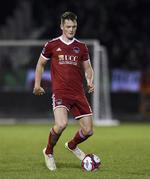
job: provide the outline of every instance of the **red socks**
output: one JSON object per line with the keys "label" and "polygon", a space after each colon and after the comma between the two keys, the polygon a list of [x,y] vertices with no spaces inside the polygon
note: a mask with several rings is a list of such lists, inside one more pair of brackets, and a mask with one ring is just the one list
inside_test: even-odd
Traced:
{"label": "red socks", "polygon": [[92,134],[92,132],[88,135],[85,136],[82,131],[83,130],[79,130],[75,135],[73,139],[71,141],[70,140],[68,144],[69,148],[73,150],[74,149],[75,149],[77,145],[89,138]]}
{"label": "red socks", "polygon": [[[62,133],[58,134],[56,133],[53,128],[50,130],[50,134],[49,135],[47,147],[45,153],[48,154],[53,154],[53,149],[57,142],[61,134]],[[83,130],[79,130],[75,135],[73,139],[70,141],[68,143],[69,148],[73,150],[74,149],[75,149],[77,145],[89,138],[92,134],[92,131],[90,134],[85,136],[82,131]]]}
{"label": "red socks", "polygon": [[48,143],[45,153],[48,154],[53,154],[53,149],[57,142],[61,134],[62,133],[58,134],[56,133],[53,128],[50,130],[49,138],[48,139]]}

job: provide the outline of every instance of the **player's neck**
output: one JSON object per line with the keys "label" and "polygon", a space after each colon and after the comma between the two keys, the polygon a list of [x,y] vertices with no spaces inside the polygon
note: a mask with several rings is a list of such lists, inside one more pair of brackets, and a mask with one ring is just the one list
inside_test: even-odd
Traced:
{"label": "player's neck", "polygon": [[70,39],[63,35],[62,34],[61,38],[64,42],[69,43],[73,41],[74,39],[75,38]]}

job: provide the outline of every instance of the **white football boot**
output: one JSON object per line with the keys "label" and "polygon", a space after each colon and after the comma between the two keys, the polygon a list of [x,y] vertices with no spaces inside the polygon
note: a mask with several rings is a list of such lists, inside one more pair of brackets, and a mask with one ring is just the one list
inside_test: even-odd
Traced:
{"label": "white football boot", "polygon": [[80,149],[77,147],[74,149],[73,150],[68,147],[68,142],[66,142],[65,145],[66,148],[73,153],[76,157],[82,161],[85,157],[86,156],[84,152]]}
{"label": "white football boot", "polygon": [[46,152],[45,154],[46,148],[43,149],[43,154],[45,159],[45,163],[48,169],[52,171],[56,170],[56,166],[54,158],[52,154],[48,154],[47,156]]}

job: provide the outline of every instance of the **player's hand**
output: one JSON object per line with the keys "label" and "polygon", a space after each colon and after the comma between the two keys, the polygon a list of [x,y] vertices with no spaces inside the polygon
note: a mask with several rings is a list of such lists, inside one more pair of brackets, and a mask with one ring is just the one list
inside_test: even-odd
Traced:
{"label": "player's hand", "polygon": [[88,82],[88,93],[90,93],[94,92],[95,87],[93,83],[94,82]]}
{"label": "player's hand", "polygon": [[95,86],[94,88],[94,84],[93,84],[89,86],[88,87],[88,93],[90,93],[94,92]]}
{"label": "player's hand", "polygon": [[45,90],[41,87],[34,87],[33,91],[33,95],[34,94],[38,96],[45,94]]}

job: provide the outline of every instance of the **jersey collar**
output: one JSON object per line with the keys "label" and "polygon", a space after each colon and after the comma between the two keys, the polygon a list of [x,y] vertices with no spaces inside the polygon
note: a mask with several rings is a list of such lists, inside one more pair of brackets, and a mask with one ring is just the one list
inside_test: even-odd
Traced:
{"label": "jersey collar", "polygon": [[70,42],[65,42],[62,38],[62,36],[59,37],[59,38],[64,44],[69,45],[73,43],[75,39],[74,37]]}

